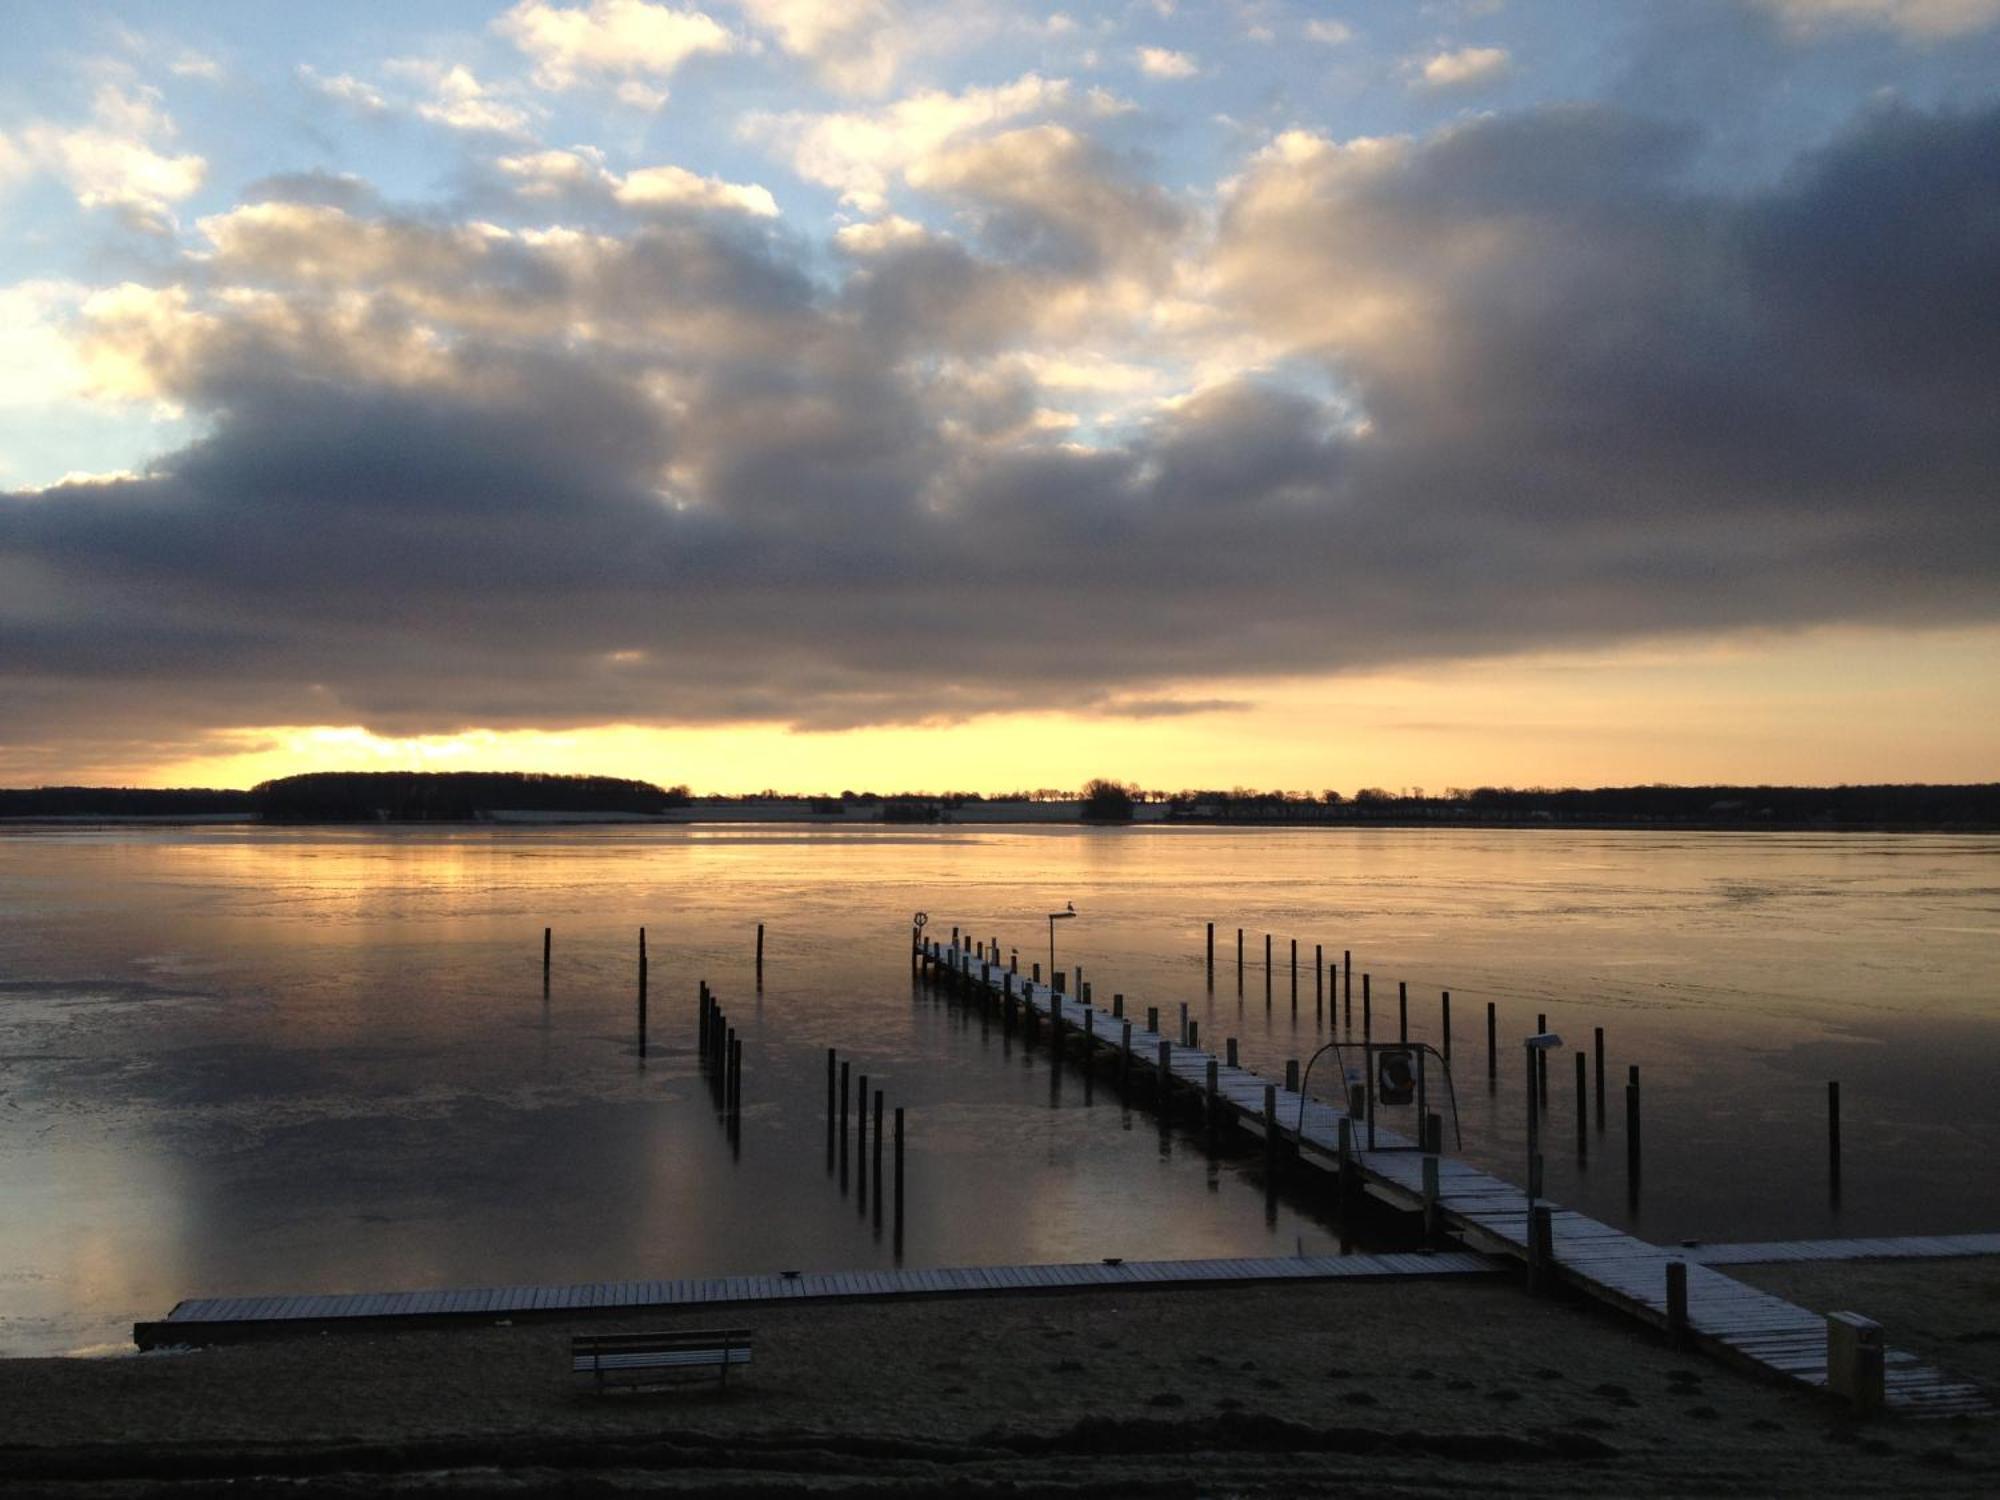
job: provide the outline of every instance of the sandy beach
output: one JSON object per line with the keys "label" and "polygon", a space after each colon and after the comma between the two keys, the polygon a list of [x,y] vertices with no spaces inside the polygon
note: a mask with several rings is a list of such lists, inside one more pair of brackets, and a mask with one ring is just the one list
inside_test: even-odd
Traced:
{"label": "sandy beach", "polygon": [[[166,1482],[190,1494],[253,1478],[335,1492],[414,1490],[475,1494],[551,1486],[753,1495],[809,1488],[847,1494],[1169,1495],[1448,1494],[1992,1493],[2000,1487],[2000,1435],[1990,1423],[1849,1422],[1824,1401],[1681,1353],[1612,1314],[1568,1301],[1539,1301],[1500,1280],[911,1301],[736,1311],[725,1319],[756,1328],[756,1364],[724,1394],[708,1383],[655,1394],[593,1396],[567,1374],[567,1338],[578,1328],[709,1326],[718,1315],[319,1338],[107,1360],[23,1360],[0,1363],[0,1479],[14,1495],[117,1495]],[[1823,1299],[1866,1291],[1882,1311],[1948,1307],[1934,1293],[1996,1284],[1991,1262],[1787,1269]],[[1993,1355],[1989,1344],[1945,1335],[1955,1352]],[[1938,1326],[1975,1334],[1995,1321],[1986,1319]]]}

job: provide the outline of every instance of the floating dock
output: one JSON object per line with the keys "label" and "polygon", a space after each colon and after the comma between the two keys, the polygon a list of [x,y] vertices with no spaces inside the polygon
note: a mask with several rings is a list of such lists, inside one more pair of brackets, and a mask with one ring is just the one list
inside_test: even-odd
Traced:
{"label": "floating dock", "polygon": [[1492,1275],[1504,1269],[1500,1262],[1474,1252],[1447,1252],[1086,1263],[749,1275],[718,1278],[473,1288],[371,1293],[184,1299],[161,1320],[135,1324],[134,1338],[140,1349],[217,1343],[335,1331],[377,1331],[416,1327],[489,1326],[504,1320],[511,1323],[796,1303],[1109,1290],[1169,1290],[1177,1288]]}
{"label": "floating dock", "polygon": [[[1439,1152],[1425,1153],[1411,1139],[1376,1123],[1372,1131],[1353,1119],[1345,1165],[1367,1192],[1400,1208],[1427,1212],[1468,1247],[1530,1265],[1584,1294],[1686,1340],[1689,1344],[1753,1372],[1822,1389],[1828,1388],[1828,1319],[1713,1270],[1687,1250],[1663,1248],[1542,1198],[1533,1204],[1549,1219],[1542,1258],[1529,1246],[1534,1220],[1524,1189]],[[1291,1090],[1208,1052],[1012,971],[982,949],[919,937],[915,956],[924,969],[984,1003],[1023,1007],[1025,1016],[1093,1050],[1114,1052],[1122,1076],[1150,1077],[1154,1088],[1198,1100],[1206,1110],[1330,1170],[1341,1170],[1344,1108]],[[1995,1408],[1978,1387],[1934,1369],[1904,1351],[1884,1352],[1883,1397],[1891,1412],[1921,1416],[1992,1415]],[[1670,1309],[1670,1281],[1684,1284],[1685,1298]]]}

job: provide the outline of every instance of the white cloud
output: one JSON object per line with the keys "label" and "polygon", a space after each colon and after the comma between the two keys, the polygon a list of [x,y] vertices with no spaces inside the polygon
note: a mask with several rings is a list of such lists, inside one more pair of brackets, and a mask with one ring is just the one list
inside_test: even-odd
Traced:
{"label": "white cloud", "polygon": [[565,7],[538,0],[521,0],[495,22],[495,27],[534,61],[534,80],[545,89],[566,89],[586,80],[664,80],[690,58],[704,54],[729,52],[739,44],[736,36],[704,12],[635,0],[592,0],[585,8]]}
{"label": "white cloud", "polygon": [[1895,31],[1912,40],[1933,41],[1970,33],[2000,23],[2000,0],[1762,0],[1766,7],[1777,11],[1795,32],[1809,34],[1831,29],[1859,27]]}
{"label": "white cloud", "polygon": [[712,176],[702,176],[674,164],[638,169],[628,174],[614,191],[619,202],[632,206],[681,205],[730,209],[761,217],[775,217],[779,210],[770,192],[760,185],[730,183]]}
{"label": "white cloud", "polygon": [[0,288],[0,409],[38,407],[74,397],[86,383],[82,364],[64,327],[85,294],[84,289],[72,283],[33,279]]}
{"label": "white cloud", "polygon": [[405,59],[389,62],[389,71],[417,79],[432,90],[433,97],[414,106],[419,117],[454,129],[509,134],[524,134],[530,120],[527,111],[498,97],[464,65],[444,65],[421,60]]}
{"label": "white cloud", "polygon": [[301,64],[296,71],[301,82],[318,94],[366,113],[383,113],[389,108],[387,100],[376,88],[349,74],[324,75],[309,65]]}
{"label": "white cloud", "polygon": [[[85,208],[107,207],[127,210],[153,222],[167,219],[171,205],[186,199],[200,187],[206,172],[205,159],[195,154],[165,155],[152,142],[173,137],[173,122],[159,107],[159,91],[142,87],[127,91],[108,83],[99,89],[93,101],[93,124],[68,130],[44,122],[31,125],[20,135],[26,158],[64,180]],[[5,169],[5,153],[0,151],[0,171]]]}
{"label": "white cloud", "polygon": [[802,178],[839,190],[843,200],[871,213],[881,210],[891,183],[909,167],[965,133],[1045,109],[1067,100],[1069,83],[1029,73],[1008,84],[990,88],[974,87],[957,94],[927,89],[877,109],[815,115],[801,112],[750,115],[741,126],[744,135],[783,151]]}
{"label": "white cloud", "polygon": [[1142,72],[1151,77],[1172,80],[1186,79],[1195,75],[1199,70],[1195,59],[1186,53],[1158,47],[1144,46],[1137,49],[1136,60]]}
{"label": "white cloud", "polygon": [[1422,85],[1435,89],[1452,89],[1478,87],[1498,80],[1511,70],[1511,56],[1504,47],[1466,47],[1435,54],[1416,65],[1416,74]]}
{"label": "white cloud", "polygon": [[1304,35],[1309,40],[1328,45],[1340,45],[1351,41],[1354,36],[1352,27],[1338,20],[1316,19],[1308,22],[1304,28]]}
{"label": "white cloud", "polygon": [[891,250],[924,242],[930,238],[930,233],[923,225],[899,215],[890,215],[884,218],[864,223],[843,226],[834,235],[835,244],[846,253],[858,256],[876,255]]}
{"label": "white cloud", "polygon": [[903,59],[903,50],[913,29],[898,7],[887,0],[738,0],[753,23],[774,34],[784,51],[811,61],[822,78],[837,89],[857,93],[879,93],[890,85]]}
{"label": "white cloud", "polygon": [[167,64],[169,70],[174,76],[199,78],[209,81],[219,81],[223,74],[222,66],[217,60],[193,49],[185,49]]}

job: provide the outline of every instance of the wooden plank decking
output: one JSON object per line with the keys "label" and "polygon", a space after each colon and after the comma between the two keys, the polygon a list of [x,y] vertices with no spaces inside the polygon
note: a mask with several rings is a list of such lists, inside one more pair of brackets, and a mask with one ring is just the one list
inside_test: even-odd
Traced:
{"label": "wooden plank decking", "polygon": [[1782,1242],[1707,1243],[1682,1247],[1677,1253],[1693,1263],[1708,1265],[1749,1265],[1869,1260],[1961,1258],[2000,1255],[2000,1233],[1939,1236],[1915,1236],[1880,1238],[1843,1238]]}
{"label": "wooden plank decking", "polygon": [[134,1326],[140,1348],[218,1342],[322,1327],[470,1323],[678,1310],[796,1302],[1057,1292],[1085,1289],[1155,1289],[1293,1281],[1323,1281],[1489,1275],[1502,1269],[1499,1262],[1474,1252],[1420,1253],[1148,1261],[763,1274],[714,1278],[446,1289],[427,1291],[187,1299],[179,1303],[163,1319]]}
{"label": "wooden plank decking", "polygon": [[[1669,1263],[1686,1263],[1688,1332],[1699,1347],[1757,1371],[1821,1388],[1827,1383],[1825,1318],[1711,1269],[1687,1250],[1662,1248],[1543,1199],[1539,1205],[1551,1208],[1555,1274],[1585,1293],[1661,1328],[1667,1324],[1666,1281]],[[1048,1017],[1058,1003],[1069,1036],[1090,1035],[1094,1045],[1119,1049],[1124,1025],[1132,1024],[1130,1067],[1139,1072],[1157,1071],[1160,1045],[1167,1044],[1167,1068],[1175,1083],[1205,1093],[1209,1064],[1215,1062],[1221,1106],[1244,1128],[1261,1133],[1265,1092],[1274,1082],[1151,1029],[1016,974],[965,947],[926,939],[920,956],[960,984],[996,996],[1008,990],[1039,1017]],[[1471,1247],[1526,1262],[1530,1216],[1524,1190],[1467,1164],[1441,1155],[1438,1166],[1440,1218]],[[1924,1365],[1910,1354],[1891,1349],[1885,1360],[1886,1401],[1892,1411],[1912,1415],[1990,1415],[1995,1409],[1978,1387]],[[1407,1209],[1423,1206],[1423,1156],[1411,1140],[1376,1123],[1375,1148],[1356,1151],[1368,1190]],[[1278,1086],[1275,1115],[1280,1136],[1307,1159],[1337,1162],[1343,1108]],[[1368,1137],[1357,1120],[1357,1146]]]}

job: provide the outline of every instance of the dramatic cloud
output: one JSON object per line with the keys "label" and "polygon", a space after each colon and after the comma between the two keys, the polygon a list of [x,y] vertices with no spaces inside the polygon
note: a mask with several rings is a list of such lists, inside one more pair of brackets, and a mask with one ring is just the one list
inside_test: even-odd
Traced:
{"label": "dramatic cloud", "polygon": [[[889,215],[842,230],[836,268],[715,180],[669,166],[612,172],[590,151],[519,153],[494,168],[518,192],[595,193],[597,228],[400,215],[334,178],[201,218],[201,245],[151,278],[81,298],[62,333],[81,380],[198,412],[206,435],[140,474],[0,495],[0,679],[11,739],[168,738],[221,724],[362,722],[382,732],[772,718],[812,726],[912,721],[1054,702],[1138,717],[1231,709],[1181,685],[1745,627],[1991,621],[1999,613],[2000,331],[1989,310],[2000,272],[2000,112],[1876,112],[1772,186],[1720,191],[1692,173],[1699,138],[1600,106],[1555,107],[1475,120],[1428,135],[1345,141],[1295,131],[1245,161],[1207,223],[1077,123],[1024,119],[1056,86],[1024,78],[1013,105],[946,94],[863,118],[872,149],[820,158],[843,184],[859,162],[954,210],[965,239]],[[1204,341],[1259,353],[1081,443],[1069,409],[1093,384],[1145,386],[1148,363],[1053,339],[1120,312],[1129,284]],[[53,290],[14,311],[40,329],[76,301]]]}
{"label": "dramatic cloud", "polygon": [[161,108],[158,90],[105,84],[94,95],[91,124],[71,128],[42,121],[22,131],[22,146],[11,148],[0,138],[0,178],[8,171],[10,156],[16,171],[35,163],[64,180],[83,207],[122,209],[150,226],[167,223],[172,206],[191,196],[201,185],[207,169],[203,158],[194,154],[168,155],[158,147],[176,134],[173,122]]}

